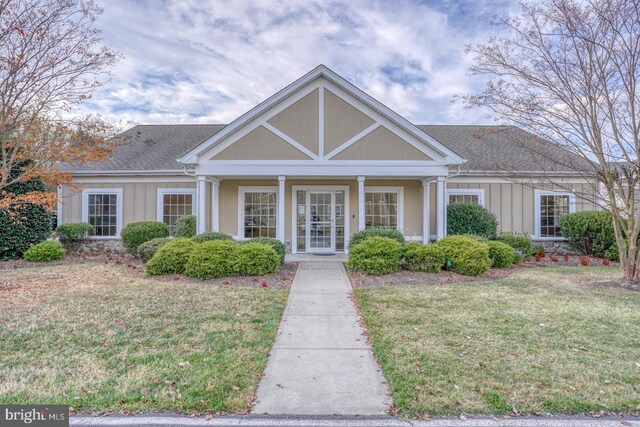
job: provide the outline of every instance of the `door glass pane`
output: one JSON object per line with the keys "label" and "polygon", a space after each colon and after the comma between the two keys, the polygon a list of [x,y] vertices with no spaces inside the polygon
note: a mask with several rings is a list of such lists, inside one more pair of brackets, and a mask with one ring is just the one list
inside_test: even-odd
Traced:
{"label": "door glass pane", "polygon": [[301,190],[297,192],[296,216],[297,232],[297,251],[306,251],[306,191]]}
{"label": "door glass pane", "polygon": [[331,249],[332,245],[331,239],[332,219],[331,193],[310,193],[310,200],[309,207],[310,211],[309,226],[310,248],[325,249]]}
{"label": "door glass pane", "polygon": [[336,191],[335,194],[335,239],[336,251],[344,251],[344,237],[345,215],[345,191]]}

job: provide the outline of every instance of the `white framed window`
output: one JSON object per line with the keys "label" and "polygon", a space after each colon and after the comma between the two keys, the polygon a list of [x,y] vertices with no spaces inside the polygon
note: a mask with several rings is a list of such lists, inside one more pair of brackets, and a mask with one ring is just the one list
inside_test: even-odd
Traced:
{"label": "white framed window", "polygon": [[404,206],[403,187],[370,187],[365,187],[365,228],[385,228],[403,230],[403,210]]}
{"label": "white framed window", "polygon": [[171,235],[179,217],[187,215],[196,215],[197,209],[196,189],[186,189],[162,188],[157,190],[157,221],[162,222],[168,225]]}
{"label": "white framed window", "polygon": [[484,195],[485,193],[484,189],[446,189],[447,199],[447,204],[456,203],[475,203],[485,207]]}
{"label": "white framed window", "polygon": [[534,194],[535,198],[535,238],[542,240],[562,240],[563,238],[560,234],[560,229],[559,220],[562,215],[569,213],[574,213],[576,210],[575,195],[569,192],[554,191],[546,190],[535,190]]}
{"label": "white framed window", "polygon": [[94,226],[95,230],[94,237],[107,239],[111,238],[115,239],[120,237],[120,232],[122,228],[122,201],[123,189],[84,189],[82,193],[82,221],[87,222]]}
{"label": "white framed window", "polygon": [[277,238],[278,218],[277,219],[278,203],[278,187],[244,187],[240,186],[238,192],[238,237],[242,239],[250,239],[256,237],[268,237]]}

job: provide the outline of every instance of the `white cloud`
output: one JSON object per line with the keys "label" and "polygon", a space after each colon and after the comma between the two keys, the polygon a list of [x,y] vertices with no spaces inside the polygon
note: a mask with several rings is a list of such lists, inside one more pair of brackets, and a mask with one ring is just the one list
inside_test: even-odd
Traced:
{"label": "white cloud", "polygon": [[285,0],[182,1],[121,0],[104,2],[105,14],[97,21],[107,45],[126,56],[113,70],[114,78],[98,91],[87,108],[113,121],[132,121],[136,123],[228,123],[322,62],[388,106],[416,123],[477,123],[486,120],[482,111],[464,111],[461,105],[451,103],[452,95],[475,91],[483,81],[467,76],[466,69],[470,60],[464,53],[465,44],[484,40],[491,29],[488,22],[492,13],[507,12],[511,5],[510,0],[499,0],[465,3],[452,0],[430,5],[410,0],[372,2],[363,0],[309,1]]}

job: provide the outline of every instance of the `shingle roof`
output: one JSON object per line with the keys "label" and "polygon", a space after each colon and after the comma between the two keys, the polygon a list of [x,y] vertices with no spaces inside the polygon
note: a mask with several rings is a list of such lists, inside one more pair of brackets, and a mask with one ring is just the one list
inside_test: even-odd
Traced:
{"label": "shingle roof", "polygon": [[[420,129],[468,161],[462,165],[461,171],[485,172],[489,173],[497,171],[518,172],[545,171],[572,172],[576,164],[586,168],[587,164],[558,145],[551,143],[515,127],[504,126],[456,125],[417,125]],[[221,124],[195,125],[137,125],[122,134],[123,140],[113,151],[111,159],[100,163],[95,162],[72,168],[77,171],[128,171],[181,170],[182,166],[176,160],[225,127]]]}
{"label": "shingle roof", "polygon": [[590,171],[592,166],[582,158],[556,144],[513,126],[455,125],[418,125],[418,128],[425,132],[468,161],[461,167],[462,171],[484,172],[489,173],[498,171],[505,172],[573,172],[577,170]]}

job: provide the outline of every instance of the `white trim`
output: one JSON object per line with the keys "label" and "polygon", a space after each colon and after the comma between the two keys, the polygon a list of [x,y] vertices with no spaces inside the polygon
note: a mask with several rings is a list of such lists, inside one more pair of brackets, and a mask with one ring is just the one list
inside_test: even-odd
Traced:
{"label": "white trim", "polygon": [[82,190],[82,212],[81,214],[82,222],[89,222],[88,215],[88,199],[89,195],[102,194],[113,194],[117,195],[116,201],[117,205],[116,216],[116,236],[91,236],[92,239],[106,239],[104,240],[113,239],[119,239],[123,224],[122,225],[123,217],[123,189],[119,188],[87,188]]}
{"label": "white trim", "polygon": [[407,120],[344,79],[324,65],[320,65],[308,73],[241,116],[230,124],[177,160],[184,164],[196,164],[206,152],[209,159],[213,149],[222,150],[232,143],[233,139],[241,137],[243,133],[253,130],[261,122],[266,121],[295,102],[318,88],[326,87],[337,91],[336,95],[347,98],[349,103],[358,102],[377,117],[372,117],[383,124],[387,123],[391,124],[391,131],[399,135],[420,150],[426,149],[438,153],[438,157],[442,157],[442,164],[462,164],[465,160],[411,123]]}
{"label": "white trim", "polygon": [[358,186],[358,229],[363,231],[366,227],[365,218],[365,176],[357,176]]}
{"label": "white trim", "polygon": [[196,174],[201,175],[209,175],[229,177],[264,177],[284,175],[291,177],[346,177],[361,176],[395,178],[420,178],[426,176],[447,176],[449,171],[446,166],[437,166],[430,163],[400,165],[396,163],[387,165],[384,161],[379,162],[363,163],[355,161],[347,161],[338,164],[334,163],[309,162],[311,163],[259,162],[253,161],[251,162],[232,162],[202,165],[196,167]]}
{"label": "white trim", "polygon": [[317,160],[319,157],[308,149],[287,135],[270,124],[266,122],[262,124],[262,126],[295,148],[311,158],[312,159]]}
{"label": "white trim", "polygon": [[[364,189],[365,196],[364,201],[366,207],[366,193],[397,193],[397,210],[396,214],[397,220],[397,224],[396,229],[404,233],[404,187],[400,186],[366,186]],[[366,229],[366,209],[365,212],[365,218],[364,220]]]}
{"label": "white trim", "polygon": [[277,204],[276,231],[277,237],[284,245],[285,241],[285,208],[286,186],[285,188],[286,180],[286,176],[278,176],[278,187]]}
{"label": "white trim", "polygon": [[324,87],[319,87],[319,117],[318,124],[319,122],[318,135],[318,144],[319,142],[318,153],[319,157],[323,160],[325,159],[324,146],[325,146],[324,141],[325,134],[324,133],[324,124],[325,120],[324,109]]}
{"label": "white trim", "polygon": [[423,225],[422,223],[423,230],[423,234],[422,243],[425,244],[429,243],[430,227],[430,180],[426,179],[422,179],[423,193]]}
{"label": "white trim", "polygon": [[[344,191],[345,195],[345,199],[344,204],[345,208],[344,217],[344,253],[348,253],[348,247],[350,234],[349,229],[350,216],[349,201],[349,186],[331,185],[293,185],[291,197],[292,202],[291,207],[292,230],[291,247],[292,254],[298,253],[297,248],[297,191],[328,191],[326,192]],[[304,248],[308,248],[308,243],[307,241]],[[334,228],[334,234],[335,232],[335,225]]]}
{"label": "white trim", "polygon": [[206,176],[197,176],[197,202],[198,206],[197,223],[197,234],[203,234],[206,230]]}
{"label": "white trim", "polygon": [[547,195],[568,196],[569,198],[569,213],[576,213],[576,197],[573,193],[566,191],[543,190],[535,189],[534,192],[534,234],[532,237],[533,240],[542,241],[561,241],[566,240],[565,238],[560,236],[544,237],[541,236],[541,211],[540,200],[541,196]]}
{"label": "white trim", "polygon": [[58,227],[63,223],[62,220],[63,220],[62,213],[63,208],[62,197],[62,185],[58,183],[57,188],[57,201],[56,222],[56,227]]}
{"label": "white trim", "polygon": [[[278,211],[279,195],[278,196],[279,186],[238,186],[238,219],[237,240],[250,240],[244,236],[244,194],[248,192],[274,192],[276,195],[276,207]],[[279,236],[279,218],[276,217],[276,236]]]}
{"label": "white trim", "polygon": [[73,183],[84,184],[116,183],[194,183],[195,181],[194,177],[183,174],[169,177],[167,176],[163,176],[151,177],[153,176],[141,177],[134,176],[128,177],[115,176],[111,177],[107,176],[76,177],[73,179]]}
{"label": "white trim", "polygon": [[219,198],[220,186],[220,181],[217,179],[213,179],[211,182],[212,193],[211,210],[211,221],[212,219],[211,230],[214,232],[219,232],[220,230],[219,222],[220,214]]}
{"label": "white trim", "polygon": [[335,156],[354,144],[361,139],[377,129],[382,125],[376,122],[345,142],[341,145],[336,148],[326,155],[326,159],[331,159]]}
{"label": "white trim", "polygon": [[153,169],[151,170],[81,170],[71,171],[72,176],[91,175],[135,175],[159,175],[174,174],[179,175],[185,172],[181,169]]}
{"label": "white trim", "polygon": [[459,175],[453,176],[447,179],[447,183],[464,183],[487,184],[495,183],[500,184],[530,184],[542,181],[547,182],[552,181],[556,183],[569,184],[589,184],[595,182],[595,177],[590,180],[586,178],[574,177],[557,177],[552,173],[546,175],[532,176],[521,176],[518,171],[513,171],[508,174],[500,174],[500,176],[472,175],[474,174],[468,175],[464,172]]}
{"label": "white trim", "polygon": [[446,181],[444,177],[438,177],[436,186],[437,190],[436,197],[436,232],[437,240],[443,239],[446,235],[446,190]]}
{"label": "white trim", "polygon": [[156,220],[162,223],[164,219],[164,215],[163,208],[164,210],[163,196],[167,194],[192,194],[192,211],[191,215],[196,215],[198,210],[197,209],[197,193],[196,189],[172,188],[158,188],[157,191],[156,216]]}
{"label": "white trim", "polygon": [[485,206],[485,189],[450,189],[446,188],[446,204],[449,205],[449,195],[465,195],[478,196],[479,205]]}

